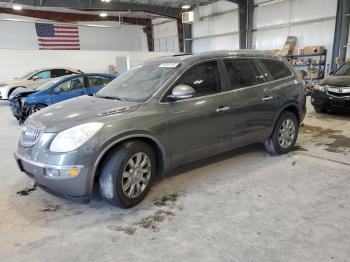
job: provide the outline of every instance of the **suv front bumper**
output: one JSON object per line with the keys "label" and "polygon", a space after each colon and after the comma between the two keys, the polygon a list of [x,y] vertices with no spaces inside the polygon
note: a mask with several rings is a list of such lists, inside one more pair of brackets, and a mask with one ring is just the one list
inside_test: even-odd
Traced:
{"label": "suv front bumper", "polygon": [[[40,187],[46,191],[55,195],[74,200],[81,202],[87,202],[90,200],[91,194],[89,189],[91,169],[83,166],[60,166],[48,165],[36,162],[30,159],[24,157],[17,153],[15,153],[15,159],[20,170],[26,174],[30,178]],[[47,175],[47,170],[52,169],[64,172],[68,170],[75,169],[79,169],[79,174],[73,177],[51,177]]]}
{"label": "suv front bumper", "polygon": [[315,106],[319,107],[323,109],[344,110],[350,110],[350,97],[337,97],[329,95],[327,92],[320,91],[315,89],[312,93],[311,98],[311,104]]}

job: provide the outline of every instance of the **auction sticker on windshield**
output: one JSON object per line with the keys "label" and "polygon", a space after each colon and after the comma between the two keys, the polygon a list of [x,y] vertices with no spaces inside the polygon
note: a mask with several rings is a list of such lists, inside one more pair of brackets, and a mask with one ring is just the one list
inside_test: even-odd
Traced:
{"label": "auction sticker on windshield", "polygon": [[163,63],[161,64],[157,67],[166,68],[175,68],[180,64],[178,63]]}

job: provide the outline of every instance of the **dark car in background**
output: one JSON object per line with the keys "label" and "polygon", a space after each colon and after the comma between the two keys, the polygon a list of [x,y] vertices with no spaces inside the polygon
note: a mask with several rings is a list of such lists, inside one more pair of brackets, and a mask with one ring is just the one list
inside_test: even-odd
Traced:
{"label": "dark car in background", "polygon": [[82,74],[77,74],[56,78],[41,86],[35,89],[23,88],[17,88],[9,97],[11,110],[16,119],[22,122],[31,114],[53,104],[75,97],[83,95],[93,95],[103,87],[113,80],[115,76],[107,74],[88,74],[80,73]]}
{"label": "dark car in background", "polygon": [[311,102],[314,107],[315,111],[319,113],[326,112],[327,110],[331,110],[343,112],[350,112],[350,62],[347,62],[342,66],[334,73],[325,79],[319,82],[314,88],[311,94]]}
{"label": "dark car in background", "polygon": [[306,114],[304,83],[289,65],[276,57],[258,51],[223,51],[200,54],[169,57],[153,60],[122,74],[93,96],[78,97],[39,111],[28,118],[23,127],[17,152],[15,156],[19,168],[44,189],[55,194],[74,199],[87,200],[92,194],[95,181],[99,181],[100,193],[106,201],[124,208],[130,208],[143,200],[149,191],[155,176],[163,174],[175,167],[253,143],[263,143],[270,154],[284,154],[292,149],[297,139],[299,126]]}

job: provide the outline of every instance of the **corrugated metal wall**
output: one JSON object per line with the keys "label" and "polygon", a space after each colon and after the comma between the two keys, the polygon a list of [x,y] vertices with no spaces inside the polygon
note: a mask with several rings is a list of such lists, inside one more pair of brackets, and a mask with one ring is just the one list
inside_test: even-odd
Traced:
{"label": "corrugated metal wall", "polygon": [[[255,49],[267,50],[274,49],[281,49],[288,35],[292,35],[298,37],[298,42],[297,47],[301,48],[305,46],[316,45],[324,45],[329,50],[328,55],[329,60],[333,43],[337,0],[286,0],[260,6],[254,7],[253,45]],[[193,24],[193,41],[192,45],[194,53],[208,50],[229,49],[236,49],[239,47],[238,42],[238,18],[237,5],[225,1],[221,1],[197,9],[200,19]],[[266,2],[268,0],[256,0],[255,4]]]}
{"label": "corrugated metal wall", "polygon": [[192,48],[194,52],[198,52],[210,50],[236,49],[239,47],[238,38],[238,12],[237,5],[226,1],[220,1],[209,5],[197,8],[196,11],[198,19],[192,26]]}
{"label": "corrugated metal wall", "polygon": [[178,33],[177,24],[176,20],[163,18],[157,18],[152,20],[153,28],[154,50],[154,51],[163,52],[179,52],[179,46]]}

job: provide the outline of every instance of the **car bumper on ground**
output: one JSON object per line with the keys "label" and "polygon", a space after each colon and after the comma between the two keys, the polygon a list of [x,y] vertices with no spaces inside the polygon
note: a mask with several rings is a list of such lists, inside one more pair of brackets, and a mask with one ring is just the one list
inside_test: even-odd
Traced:
{"label": "car bumper on ground", "polygon": [[344,110],[350,110],[350,97],[337,97],[329,95],[327,92],[317,91],[319,90],[314,90],[311,96],[311,104],[315,106],[319,107],[323,109]]}
{"label": "car bumper on ground", "polygon": [[[16,152],[14,156],[20,170],[33,180],[37,185],[46,191],[54,195],[85,203],[89,201],[91,196],[89,187],[90,183],[90,178],[91,168],[86,168],[86,167],[77,165],[73,166],[58,166],[42,164],[26,158],[17,153]],[[78,174],[70,177],[67,172],[70,172],[70,170],[79,170]],[[57,172],[63,175],[53,176],[48,175],[48,170]]]}

